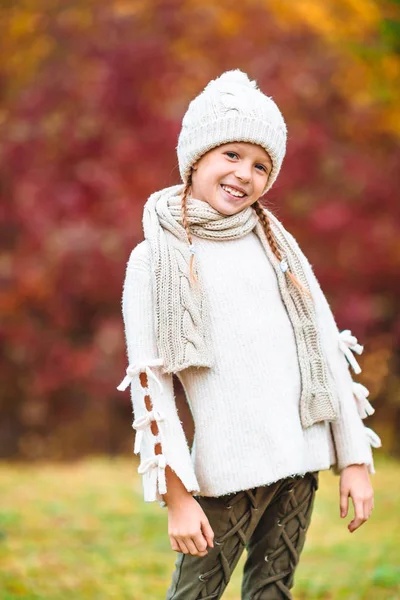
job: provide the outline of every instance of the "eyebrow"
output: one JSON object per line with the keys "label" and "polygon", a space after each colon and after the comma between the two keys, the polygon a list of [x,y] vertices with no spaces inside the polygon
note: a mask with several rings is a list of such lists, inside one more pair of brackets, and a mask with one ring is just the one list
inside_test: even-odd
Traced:
{"label": "eyebrow", "polygon": [[[263,158],[257,157],[256,162],[262,163],[269,168],[272,168],[272,162],[269,156],[267,157],[261,157]],[[239,143],[237,142],[230,142],[228,143],[230,146],[234,146],[236,148],[240,148]]]}

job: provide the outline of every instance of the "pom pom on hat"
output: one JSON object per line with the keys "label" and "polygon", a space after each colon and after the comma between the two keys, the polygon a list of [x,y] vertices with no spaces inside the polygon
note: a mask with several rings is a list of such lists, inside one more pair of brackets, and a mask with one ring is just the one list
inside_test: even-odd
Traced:
{"label": "pom pom on hat", "polygon": [[264,148],[271,158],[272,168],[264,193],[271,188],[279,173],[286,150],[287,130],[284,119],[276,103],[259,89],[256,82],[250,80],[247,74],[238,69],[224,73],[216,79],[209,82],[201,93],[191,102],[183,119],[177,147],[179,167],[182,180],[186,183],[192,165],[204,154],[213,148],[229,142],[242,141],[257,144]]}
{"label": "pom pom on hat", "polygon": [[225,83],[239,84],[258,89],[256,81],[251,81],[247,75],[239,69],[234,70],[226,71],[220,77],[215,80],[211,80],[206,86],[204,91],[208,89],[209,87],[218,85]]}

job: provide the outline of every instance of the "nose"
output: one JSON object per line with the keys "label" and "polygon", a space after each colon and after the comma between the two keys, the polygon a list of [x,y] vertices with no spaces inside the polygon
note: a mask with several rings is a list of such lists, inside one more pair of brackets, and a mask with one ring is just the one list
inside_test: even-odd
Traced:
{"label": "nose", "polygon": [[235,172],[236,177],[240,180],[244,182],[249,182],[251,179],[251,165],[245,161],[240,161],[237,165]]}

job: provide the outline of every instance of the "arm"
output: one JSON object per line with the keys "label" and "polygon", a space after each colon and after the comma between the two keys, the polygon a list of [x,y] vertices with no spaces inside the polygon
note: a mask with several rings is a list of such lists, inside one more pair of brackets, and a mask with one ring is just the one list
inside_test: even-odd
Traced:
{"label": "arm", "polygon": [[368,390],[363,386],[353,381],[349,371],[350,365],[357,375],[361,370],[352,353],[362,354],[363,349],[348,329],[340,333],[329,305],[309,262],[301,251],[294,237],[289,234],[301,260],[308,280],[315,305],[316,316],[323,334],[325,354],[330,357],[330,370],[338,392],[338,418],[329,424],[336,453],[336,461],[332,469],[335,475],[340,475],[340,513],[342,518],[346,517],[348,511],[349,497],[352,498],[355,514],[347,529],[352,533],[370,517],[374,504],[373,491],[369,476],[375,472],[371,447],[381,447],[381,441],[374,431],[363,425],[362,420],[375,411],[367,400]]}
{"label": "arm", "polygon": [[336,450],[337,462],[333,470],[336,475],[340,474],[340,515],[342,519],[347,516],[349,507],[349,496],[353,499],[354,517],[347,526],[351,534],[368,520],[371,515],[374,505],[374,494],[369,475],[375,473],[371,447],[381,447],[381,440],[370,428],[364,427],[361,420],[374,413],[374,409],[367,400],[368,392],[367,388],[353,381],[350,375],[350,366],[358,374],[361,370],[351,351],[361,354],[363,349],[348,329],[339,333],[339,342],[341,370],[336,376],[343,378],[343,388],[340,397],[347,393],[348,398],[344,397],[347,401],[340,404],[340,415],[338,421],[330,424]]}
{"label": "arm", "polygon": [[[172,550],[180,552],[204,557],[207,553],[207,546],[213,547],[213,531],[207,518],[200,506],[184,486],[182,482],[173,470],[167,464],[165,472],[167,493],[162,495],[164,505],[168,507],[168,529]],[[147,373],[141,373],[140,380],[142,387],[146,389],[148,385]],[[153,435],[158,436],[158,428],[156,422],[152,422],[151,429]],[[152,409],[150,397],[146,395],[145,400],[147,411]],[[156,443],[155,448],[155,454],[162,454],[161,443]]]}
{"label": "arm", "polygon": [[340,412],[338,420],[330,424],[337,455],[337,463],[333,470],[335,474],[340,474],[345,467],[355,464],[365,464],[370,474],[375,474],[372,447],[381,447],[381,440],[372,430],[364,425],[362,420],[375,411],[367,399],[369,392],[364,386],[352,380],[350,372],[350,366],[357,374],[362,371],[351,352],[362,353],[363,347],[358,344],[356,339],[348,329],[337,333],[337,348],[333,363],[334,369],[334,374],[338,387],[340,403]]}
{"label": "arm", "polygon": [[[182,504],[187,498],[191,498],[192,494],[188,492],[182,482],[176,474],[170,467],[169,465],[166,465],[165,473],[167,493],[161,495],[165,506],[176,505]],[[140,374],[140,382],[145,391],[148,387],[148,379],[147,374],[144,372]],[[150,426],[152,434],[159,440],[159,432],[157,422],[153,421]],[[153,408],[151,402],[150,396],[146,394],[145,399],[146,410],[150,412]],[[162,454],[161,444],[159,442],[155,444],[155,454],[158,455]]]}
{"label": "arm", "polygon": [[122,391],[131,385],[131,399],[135,419],[132,426],[136,431],[134,452],[141,455],[140,465],[138,471],[142,476],[145,502],[158,501],[164,506],[163,496],[168,495],[167,486],[170,482],[174,489],[186,490],[188,495],[200,489],[195,475],[187,442],[176,408],[173,386],[172,375],[163,373],[161,360],[158,355],[154,324],[150,265],[147,242],[143,242],[134,248],[128,260],[122,298],[122,311],[125,331],[128,365],[125,378],[117,388]]}
{"label": "arm", "polygon": [[141,462],[138,470],[143,476],[144,500],[149,501],[158,500],[162,506],[168,505],[168,527],[172,550],[203,556],[207,554],[207,545],[213,548],[213,532],[206,516],[198,503],[192,496],[192,492],[199,491],[199,487],[194,471],[186,438],[175,405],[172,376],[161,372],[162,361],[158,358],[157,344],[155,339],[150,268],[146,244],[142,242],[132,251],[127,267],[122,300],[122,306],[129,366],[125,378],[117,388],[123,390],[131,384],[131,397],[135,417],[133,427],[136,431],[134,452],[141,454]]}
{"label": "arm", "polygon": [[367,465],[367,469],[370,474],[375,473],[373,458],[371,447],[381,447],[381,441],[374,431],[364,425],[362,420],[374,411],[367,400],[368,390],[352,380],[349,370],[349,364],[358,375],[361,370],[351,352],[361,353],[363,349],[348,329],[340,333],[330,307],[310,264],[295,239],[290,233],[286,232],[297,252],[305,272],[314,302],[316,316],[322,335],[324,353],[329,359],[330,370],[337,390],[338,400],[338,419],[330,423],[330,429],[336,452],[337,463],[332,467],[333,472],[338,476],[345,467],[352,465]]}

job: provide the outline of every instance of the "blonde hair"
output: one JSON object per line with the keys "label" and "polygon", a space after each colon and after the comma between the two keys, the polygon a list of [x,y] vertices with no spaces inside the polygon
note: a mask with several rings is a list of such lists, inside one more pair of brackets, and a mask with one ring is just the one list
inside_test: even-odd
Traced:
{"label": "blonde hair", "polygon": [[[191,247],[192,247],[192,237],[189,226],[187,216],[187,200],[189,193],[191,189],[192,181],[192,169],[188,176],[187,181],[184,187],[182,194],[182,200],[181,204],[182,218],[183,225],[187,234],[188,240]],[[194,255],[192,252],[190,259],[190,274],[192,282],[197,283],[197,279],[194,273],[193,265],[194,259]]]}
{"label": "blonde hair", "polygon": [[[258,200],[251,206],[256,213],[265,233],[268,242],[274,254],[281,263],[282,260],[282,255],[280,251],[271,227],[270,221],[267,213],[259,200]],[[192,183],[192,170],[191,170],[183,189],[182,194],[181,211],[182,209],[182,220],[188,239],[190,245],[192,248],[192,237],[187,217],[187,201]],[[286,273],[292,282],[301,292],[307,294],[312,300],[312,296],[310,293],[288,269]],[[190,259],[190,274],[192,282],[197,283],[197,279],[194,273],[193,265],[194,259],[194,253],[192,253]]]}
{"label": "blonde hair", "polygon": [[[279,261],[280,263],[282,260],[282,256],[277,243],[271,227],[270,220],[267,213],[259,200],[258,200],[251,206],[256,213],[262,225],[269,244],[273,252]],[[304,287],[289,269],[286,272],[288,276],[294,285],[302,292],[308,295],[312,300],[312,296],[308,290]]]}

